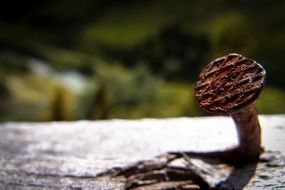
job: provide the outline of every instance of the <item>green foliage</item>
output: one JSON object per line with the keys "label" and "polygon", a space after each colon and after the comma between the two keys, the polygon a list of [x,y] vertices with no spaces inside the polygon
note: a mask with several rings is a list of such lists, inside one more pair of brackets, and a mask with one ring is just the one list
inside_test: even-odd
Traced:
{"label": "green foliage", "polygon": [[[194,83],[201,68],[215,58],[231,52],[239,53],[256,60],[264,66],[268,72],[266,87],[260,98],[256,103],[260,113],[268,114],[277,113],[285,113],[285,82],[284,68],[285,42],[285,1],[278,0],[273,2],[262,0],[244,1],[229,1],[225,0],[209,1],[195,1],[182,0],[175,2],[167,0],[143,1],[139,0],[127,1],[96,1],[90,0],[74,1],[60,0],[58,1],[37,1],[29,2],[17,1],[0,7],[0,121],[17,120],[42,121],[55,120],[92,119],[159,117],[194,116],[208,114],[198,107],[194,95]],[[83,87],[77,90],[73,82],[78,82],[79,78],[64,79],[66,72],[72,72],[82,78]],[[31,68],[32,61],[39,62],[49,69],[46,73],[35,71]]]}
{"label": "green foliage", "polygon": [[156,88],[152,90],[153,96],[147,100],[139,103],[132,107],[128,107],[124,106],[119,107],[112,112],[111,118],[136,118],[151,117],[162,118],[169,117],[190,116],[194,116],[201,115],[201,113],[205,113],[197,106],[196,101],[194,97],[193,85],[189,85],[174,83],[168,83],[162,82]]}
{"label": "green foliage", "polygon": [[152,76],[149,72],[144,66],[140,66],[129,70],[123,68],[117,65],[113,65],[112,67],[102,67],[99,71],[97,67],[95,82],[92,83],[90,88],[95,84],[94,94],[84,99],[89,102],[93,102],[87,110],[87,114],[89,118],[98,119],[114,118],[118,118],[125,117],[123,118],[133,117],[132,114],[133,110],[139,106],[145,104],[154,98],[155,93],[160,85],[160,80]]}
{"label": "green foliage", "polygon": [[40,120],[44,117],[45,111],[48,107],[48,97],[50,93],[50,86],[52,83],[40,77],[32,75],[21,75],[23,74],[15,76],[10,76],[5,78],[6,89],[8,92],[8,96],[4,97],[1,97],[0,105],[2,109],[3,114],[1,116],[0,121],[17,120],[28,120],[26,121]]}
{"label": "green foliage", "polygon": [[256,102],[256,105],[259,113],[262,114],[276,114],[285,113],[285,91],[277,88],[269,87],[265,87],[265,88],[260,97]]}
{"label": "green foliage", "polygon": [[28,72],[27,62],[27,58],[23,56],[20,56],[14,53],[0,52],[0,65],[1,63],[0,70],[0,76],[4,76],[10,73],[24,73]]}

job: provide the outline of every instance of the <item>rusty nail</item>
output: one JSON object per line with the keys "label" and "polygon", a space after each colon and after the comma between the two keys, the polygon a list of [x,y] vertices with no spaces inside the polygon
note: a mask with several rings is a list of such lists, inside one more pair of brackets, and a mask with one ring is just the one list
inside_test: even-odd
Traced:
{"label": "rusty nail", "polygon": [[239,145],[236,149],[234,156],[241,161],[257,161],[261,152],[261,131],[258,119],[258,115],[255,106],[252,102],[258,98],[264,84],[266,73],[263,67],[255,61],[244,57],[236,53],[232,53],[220,58],[215,59],[202,70],[196,83],[195,94],[200,106],[207,110],[209,112],[218,114],[229,115],[233,118],[237,129]]}

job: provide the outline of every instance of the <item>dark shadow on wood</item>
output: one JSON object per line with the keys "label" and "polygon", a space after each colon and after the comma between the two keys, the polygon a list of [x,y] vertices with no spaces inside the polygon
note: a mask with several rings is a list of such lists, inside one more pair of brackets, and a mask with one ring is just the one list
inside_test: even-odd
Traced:
{"label": "dark shadow on wood", "polygon": [[226,190],[230,189],[241,190],[248,184],[250,180],[254,175],[257,167],[257,163],[247,163],[249,164],[245,164],[238,166],[234,166],[234,169],[225,181],[222,181],[217,187],[217,189],[221,189]]}
{"label": "dark shadow on wood", "polygon": [[231,149],[224,151],[202,152],[178,152],[178,153],[172,152],[168,154],[175,154],[178,156],[180,153],[180,157],[184,157],[186,156],[189,158],[195,158],[200,159],[212,165],[219,164],[226,164],[232,167],[233,167],[233,169],[228,177],[216,186],[214,189],[233,189],[237,190],[242,189],[248,184],[250,180],[254,175],[257,167],[258,161],[254,162],[247,162],[242,159],[242,157],[238,156],[239,149],[237,148],[233,148],[235,149]]}

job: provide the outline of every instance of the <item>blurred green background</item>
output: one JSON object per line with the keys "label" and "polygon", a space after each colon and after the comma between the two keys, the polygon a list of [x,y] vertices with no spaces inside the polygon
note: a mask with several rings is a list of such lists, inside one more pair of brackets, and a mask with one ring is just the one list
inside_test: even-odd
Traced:
{"label": "blurred green background", "polygon": [[123,118],[198,116],[208,114],[197,106],[194,96],[194,82],[201,68],[217,57],[234,51],[259,62],[269,71],[266,86],[256,105],[261,114],[274,114],[285,113],[285,67],[284,63],[285,53],[285,1],[281,0],[242,0],[238,1],[220,0],[211,1],[187,0],[123,0],[119,1],[105,0],[25,0],[27,1],[11,0],[0,6],[0,121],[39,121]]}

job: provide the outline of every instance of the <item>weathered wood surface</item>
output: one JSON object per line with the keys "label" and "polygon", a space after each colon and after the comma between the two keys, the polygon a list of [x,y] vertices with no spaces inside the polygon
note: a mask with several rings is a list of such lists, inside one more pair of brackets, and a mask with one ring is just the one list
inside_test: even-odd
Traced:
{"label": "weathered wood surface", "polygon": [[[190,151],[205,152],[217,150],[223,150],[237,145],[237,141],[234,124],[230,118],[222,117],[180,118],[165,119],[117,120],[91,122],[87,121],[42,123],[6,123],[0,125],[0,189],[127,189],[137,189],[141,188],[148,189],[172,189],[176,187],[180,189],[196,189],[200,187],[227,189],[285,189],[285,171],[284,167],[285,143],[285,115],[273,115],[269,116],[260,116],[263,144],[266,152],[262,157],[263,162],[234,167],[220,163],[216,164],[206,159],[189,158],[185,153]],[[181,153],[179,158],[168,152]]]}

